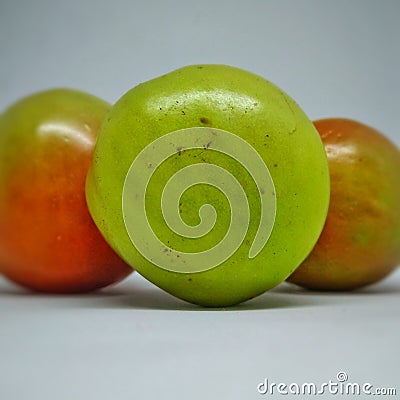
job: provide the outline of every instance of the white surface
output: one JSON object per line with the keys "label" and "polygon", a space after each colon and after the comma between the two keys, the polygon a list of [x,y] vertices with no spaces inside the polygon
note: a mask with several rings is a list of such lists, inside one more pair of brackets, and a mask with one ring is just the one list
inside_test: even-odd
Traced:
{"label": "white surface", "polygon": [[[239,306],[228,309],[205,309],[182,302],[154,287],[136,274],[123,283],[95,294],[78,296],[51,296],[32,294],[0,280],[0,399],[15,400],[64,400],[93,398],[98,400],[159,399],[238,399],[272,398],[258,394],[257,385],[265,378],[277,382],[313,382],[317,384],[334,380],[339,371],[347,372],[350,382],[370,383],[377,387],[395,387],[400,395],[399,385],[400,275],[399,271],[387,280],[358,292],[337,294],[307,292],[288,284],[283,284],[272,291]],[[275,398],[291,398],[278,394]]]}
{"label": "white surface", "polygon": [[[257,383],[266,378],[276,382],[324,382],[334,378],[340,370],[347,372],[350,381],[392,387],[399,383],[399,299],[400,277],[398,273],[380,285],[356,293],[336,294],[313,294],[296,290],[285,285],[242,306],[227,310],[204,310],[176,300],[146,283],[137,276],[114,288],[89,296],[43,296],[24,293],[10,284],[0,281],[0,400],[50,400],[219,399],[257,399]],[[397,0],[369,1],[342,0],[328,1],[244,1],[224,0],[180,1],[12,0],[0,1],[0,110],[28,93],[56,86],[80,88],[113,102],[134,85],[187,64],[198,63],[224,63],[244,68],[264,76],[289,93],[312,118],[339,116],[355,118],[378,128],[399,145],[400,83],[400,4]]]}

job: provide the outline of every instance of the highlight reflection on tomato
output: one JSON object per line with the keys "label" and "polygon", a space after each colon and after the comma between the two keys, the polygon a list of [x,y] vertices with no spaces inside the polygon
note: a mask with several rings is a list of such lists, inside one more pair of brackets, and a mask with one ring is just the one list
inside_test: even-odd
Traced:
{"label": "highlight reflection on tomato", "polygon": [[377,130],[353,120],[335,118],[316,121],[315,125],[323,141],[328,158],[331,182],[331,200],[325,227],[314,249],[305,261],[288,279],[291,282],[307,288],[321,290],[346,290],[353,289],[373,283],[385,277],[400,264],[400,150]]}
{"label": "highlight reflection on tomato", "polygon": [[65,89],[55,89],[35,94],[23,99],[6,110],[0,117],[0,271],[8,278],[22,285],[40,291],[62,293],[84,292],[94,290],[119,281],[131,273],[132,269],[110,248],[97,229],[89,214],[85,199],[85,179],[91,160],[98,129],[110,106],[106,102],[86,93]]}

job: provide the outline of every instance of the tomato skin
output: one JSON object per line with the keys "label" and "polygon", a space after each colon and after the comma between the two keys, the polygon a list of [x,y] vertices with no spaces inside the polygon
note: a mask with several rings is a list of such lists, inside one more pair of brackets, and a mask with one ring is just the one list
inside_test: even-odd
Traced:
{"label": "tomato skin", "polygon": [[314,123],[324,143],[328,158],[331,182],[331,197],[328,215],[324,229],[313,251],[298,269],[289,277],[288,281],[310,289],[323,290],[350,290],[379,281],[395,269],[400,263],[400,151],[396,146],[375,129],[353,120],[335,118],[316,121]]}
{"label": "tomato skin", "polygon": [[34,290],[57,293],[71,293],[92,291],[120,281],[133,271],[109,246],[101,235],[90,216],[85,199],[85,182],[87,172],[90,166],[98,129],[110,106],[106,102],[86,93],[67,89],[53,89],[27,97],[11,106],[0,116],[0,270],[8,279]]}

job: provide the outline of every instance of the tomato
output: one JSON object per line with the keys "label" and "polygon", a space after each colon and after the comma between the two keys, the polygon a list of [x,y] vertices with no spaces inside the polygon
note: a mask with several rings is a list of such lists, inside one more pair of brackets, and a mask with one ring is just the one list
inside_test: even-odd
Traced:
{"label": "tomato", "polygon": [[129,275],[133,271],[109,246],[99,232],[90,216],[85,199],[85,178],[90,165],[99,127],[109,108],[108,104],[102,100],[86,93],[65,89],[54,89],[29,96],[11,106],[0,116],[0,271],[9,279],[29,288],[44,292],[69,293],[91,291],[119,281]]}
{"label": "tomato", "polygon": [[308,288],[323,290],[344,290],[353,289],[373,283],[385,277],[400,264],[400,151],[396,146],[375,129],[356,121],[345,119],[327,119],[316,121],[315,125],[323,141],[328,158],[331,183],[331,197],[327,220],[322,234],[312,252],[300,267],[290,276],[289,281]]}

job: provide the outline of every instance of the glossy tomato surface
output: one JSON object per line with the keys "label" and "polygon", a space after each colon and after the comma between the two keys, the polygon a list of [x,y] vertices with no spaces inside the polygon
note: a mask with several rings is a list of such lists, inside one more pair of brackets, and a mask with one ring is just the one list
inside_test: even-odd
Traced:
{"label": "glossy tomato surface", "polygon": [[289,281],[308,288],[322,290],[344,290],[353,289],[373,283],[385,277],[400,264],[400,150],[380,132],[366,125],[356,121],[336,118],[316,121],[315,125],[323,141],[328,158],[331,183],[331,200],[326,224],[317,244],[307,259],[290,277]]}
{"label": "glossy tomato surface", "polygon": [[67,89],[54,89],[29,96],[11,106],[0,116],[0,270],[7,278],[32,289],[48,292],[67,293],[91,291],[120,281],[133,271],[109,246],[98,231],[89,214],[85,199],[85,178],[90,165],[98,129],[109,108],[107,103],[89,94]]}

